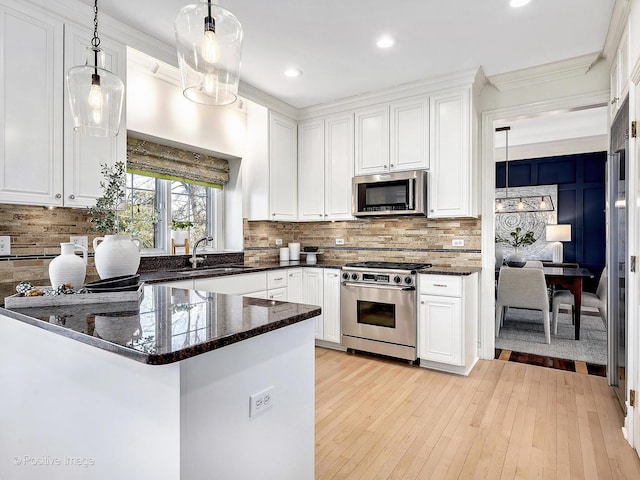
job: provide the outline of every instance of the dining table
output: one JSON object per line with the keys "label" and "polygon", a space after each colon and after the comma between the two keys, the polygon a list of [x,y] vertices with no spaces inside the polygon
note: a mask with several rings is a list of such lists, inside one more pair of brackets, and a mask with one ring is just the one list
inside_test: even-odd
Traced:
{"label": "dining table", "polygon": [[575,340],[580,340],[581,301],[582,299],[583,281],[586,278],[593,278],[593,274],[588,269],[579,267],[551,267],[545,266],[543,269],[547,284],[555,285],[566,288],[572,293],[574,298]]}
{"label": "dining table", "polygon": [[[543,269],[547,285],[556,285],[567,289],[573,294],[574,300],[574,317],[575,339],[580,340],[581,301],[582,303],[583,280],[586,278],[593,278],[593,274],[586,268],[571,266],[543,266]],[[498,277],[500,268],[496,268],[496,280]]]}

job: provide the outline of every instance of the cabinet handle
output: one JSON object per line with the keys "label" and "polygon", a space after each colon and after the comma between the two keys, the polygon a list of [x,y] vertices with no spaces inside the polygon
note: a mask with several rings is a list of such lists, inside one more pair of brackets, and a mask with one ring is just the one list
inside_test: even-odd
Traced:
{"label": "cabinet handle", "polygon": [[615,97],[611,100],[610,104],[611,102],[611,106],[612,105],[618,102],[619,101],[619,97]]}
{"label": "cabinet handle", "polygon": [[324,214],[319,214],[319,217],[322,217],[323,215]]}
{"label": "cabinet handle", "polygon": [[75,200],[75,196],[76,195],[73,194],[69,195],[69,199],[73,200],[74,198]]}
{"label": "cabinet handle", "polygon": [[387,168],[388,168],[388,166],[386,164],[382,167]]}
{"label": "cabinet handle", "polygon": [[432,209],[429,211],[433,213],[434,211],[434,209]]}
{"label": "cabinet handle", "polygon": [[63,196],[59,193],[57,193],[55,196],[55,198],[59,199]]}
{"label": "cabinet handle", "polygon": [[390,167],[394,167],[394,164],[390,164]]}
{"label": "cabinet handle", "polygon": [[445,284],[438,284],[434,283],[433,286],[438,287],[447,287],[447,285]]}
{"label": "cabinet handle", "polygon": [[419,302],[423,305],[426,303],[423,301]]}
{"label": "cabinet handle", "polygon": [[276,214],[274,213],[272,213],[272,215],[274,218]]}
{"label": "cabinet handle", "polygon": [[279,277],[281,278],[275,278],[274,281],[282,281],[283,279],[283,277]]}

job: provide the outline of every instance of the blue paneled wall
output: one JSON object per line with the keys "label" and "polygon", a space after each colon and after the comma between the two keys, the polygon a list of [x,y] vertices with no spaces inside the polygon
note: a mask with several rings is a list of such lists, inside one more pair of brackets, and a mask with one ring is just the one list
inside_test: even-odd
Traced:
{"label": "blue paneled wall", "polygon": [[[509,187],[558,184],[558,224],[572,224],[572,242],[564,242],[564,259],[568,262],[576,262],[595,273],[595,280],[589,284],[592,291],[605,262],[605,190],[606,152],[592,153],[514,161],[509,161]],[[496,188],[505,188],[505,162],[498,162],[496,166]]]}

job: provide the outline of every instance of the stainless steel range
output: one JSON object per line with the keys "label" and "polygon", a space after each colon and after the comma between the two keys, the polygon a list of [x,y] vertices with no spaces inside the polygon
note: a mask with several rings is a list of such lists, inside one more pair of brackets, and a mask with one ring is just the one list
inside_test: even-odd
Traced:
{"label": "stainless steel range", "polygon": [[381,262],[362,262],[345,265],[342,270],[341,295],[341,316],[342,344],[349,349],[365,351],[410,360],[416,360],[417,317],[416,308],[416,270],[431,267],[431,264],[421,263]]}

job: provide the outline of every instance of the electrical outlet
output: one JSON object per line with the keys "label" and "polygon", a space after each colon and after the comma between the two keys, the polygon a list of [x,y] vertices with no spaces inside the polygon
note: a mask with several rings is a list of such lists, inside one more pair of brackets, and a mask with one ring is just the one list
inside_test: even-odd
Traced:
{"label": "electrical outlet", "polygon": [[260,392],[254,394],[250,396],[250,409],[249,416],[252,417],[262,413],[267,410],[271,408],[274,402],[274,386],[271,386],[266,389]]}
{"label": "electrical outlet", "polygon": [[345,243],[344,239],[338,238],[337,240],[336,238],[335,244],[338,245],[344,245]]}
{"label": "electrical outlet", "polygon": [[88,236],[70,236],[70,242],[75,244],[76,245],[80,245],[84,247],[86,250],[88,247]]}
{"label": "electrical outlet", "polygon": [[452,242],[452,246],[457,247],[463,247],[465,242],[464,243],[464,239],[453,239]]}
{"label": "electrical outlet", "polygon": [[281,246],[283,242],[283,240],[278,238],[278,239],[275,240],[275,245],[277,246]]}
{"label": "electrical outlet", "polygon": [[10,236],[0,236],[0,255],[10,255],[11,252],[10,247]]}

